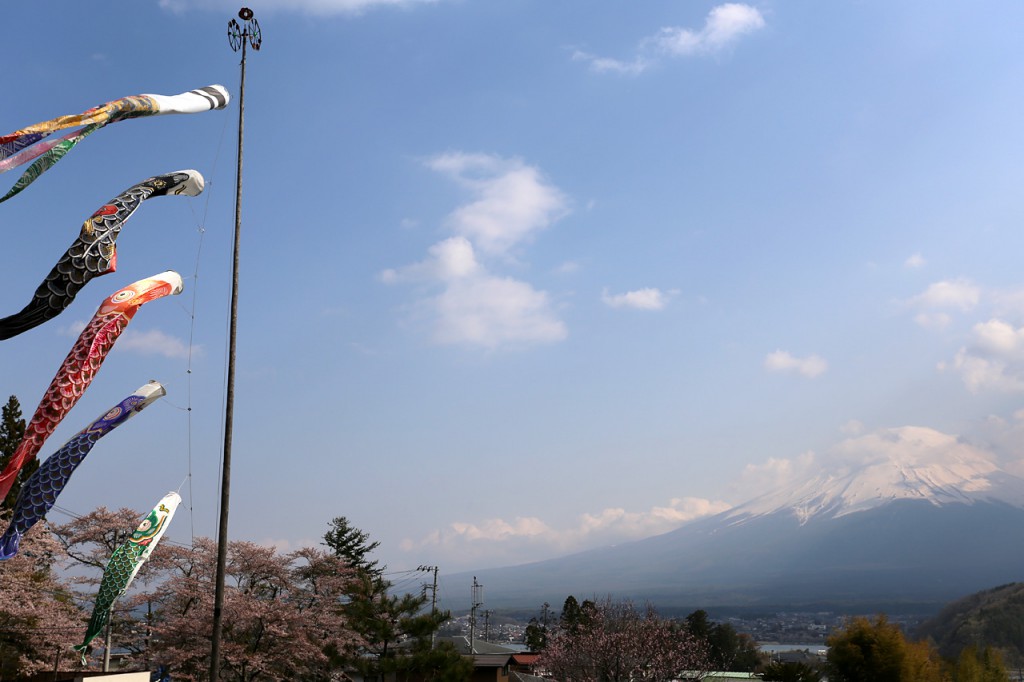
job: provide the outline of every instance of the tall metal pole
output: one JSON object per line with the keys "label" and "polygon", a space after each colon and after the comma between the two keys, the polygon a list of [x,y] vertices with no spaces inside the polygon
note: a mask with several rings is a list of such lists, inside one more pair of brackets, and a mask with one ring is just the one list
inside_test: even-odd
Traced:
{"label": "tall metal pole", "polygon": [[228,31],[229,43],[234,51],[242,50],[239,98],[239,111],[234,235],[231,295],[230,300],[229,339],[222,474],[218,541],[210,670],[210,682],[218,682],[220,669],[220,647],[223,628],[222,624],[228,532],[230,489],[231,448],[233,431],[234,392],[240,245],[245,84],[246,68],[246,44],[250,43],[257,52],[261,44],[261,31],[251,9],[242,7],[237,16],[244,22],[241,26],[234,18],[229,22]]}
{"label": "tall metal pole", "polygon": [[483,604],[482,599],[482,586],[477,581],[477,577],[473,577],[471,604],[470,621],[470,655],[476,654],[475,647],[476,610]]}

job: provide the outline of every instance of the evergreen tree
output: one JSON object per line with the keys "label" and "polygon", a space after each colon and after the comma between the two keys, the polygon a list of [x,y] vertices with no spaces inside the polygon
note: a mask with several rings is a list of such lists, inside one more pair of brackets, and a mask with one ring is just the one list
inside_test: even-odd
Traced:
{"label": "evergreen tree", "polygon": [[326,546],[334,555],[347,561],[352,567],[361,572],[366,572],[376,577],[381,576],[385,567],[378,567],[378,560],[369,561],[366,556],[379,546],[379,542],[369,542],[369,534],[353,526],[346,517],[341,516],[333,519],[329,524],[329,529],[323,536],[324,541],[322,545]]}
{"label": "evergreen tree", "polygon": [[756,643],[749,635],[737,633],[734,627],[727,623],[716,623],[711,621],[706,611],[698,610],[685,617],[685,627],[689,633],[698,639],[707,643],[713,669],[725,671],[742,672],[752,672],[760,662],[760,657]]}
{"label": "evergreen tree", "polygon": [[344,516],[332,519],[323,543],[355,570],[355,577],[349,581],[345,591],[346,601],[339,607],[348,624],[362,640],[355,652],[338,652],[338,660],[344,660],[367,680],[395,678],[399,681],[413,679],[437,682],[468,682],[473,670],[472,662],[464,660],[451,645],[433,646],[433,635],[450,616],[448,612],[423,612],[428,603],[426,594],[391,595],[392,583],[383,577],[384,568],[367,556],[380,544],[370,540],[368,533],[352,526]]}
{"label": "evergreen tree", "polygon": [[[22,415],[20,404],[16,396],[11,395],[6,403],[0,411],[0,471],[5,467],[20,444],[26,428],[26,422]],[[23,466],[6,497],[0,501],[0,516],[12,510],[16,501],[22,485],[39,466],[38,460],[34,459]]]}
{"label": "evergreen tree", "polygon": [[536,653],[544,650],[547,642],[547,635],[546,630],[536,617],[531,617],[525,630],[524,637],[526,645],[529,651]]}
{"label": "evergreen tree", "polygon": [[559,626],[562,630],[574,633],[580,625],[583,616],[582,609],[579,603],[573,595],[569,595],[564,602],[559,622]]}

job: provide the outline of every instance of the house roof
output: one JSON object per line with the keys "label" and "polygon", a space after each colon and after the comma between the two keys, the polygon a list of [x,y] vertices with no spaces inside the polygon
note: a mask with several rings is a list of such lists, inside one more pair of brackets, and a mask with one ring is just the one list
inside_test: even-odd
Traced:
{"label": "house roof", "polygon": [[512,656],[513,662],[518,665],[533,665],[539,658],[541,654],[533,652],[529,652],[527,653],[514,653]]}
{"label": "house roof", "polygon": [[509,663],[511,656],[507,654],[476,654],[472,656],[475,667],[503,667]]}

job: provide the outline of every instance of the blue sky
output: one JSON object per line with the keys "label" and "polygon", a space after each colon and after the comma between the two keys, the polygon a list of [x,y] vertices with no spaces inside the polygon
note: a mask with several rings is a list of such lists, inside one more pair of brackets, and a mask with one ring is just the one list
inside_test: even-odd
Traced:
{"label": "blue sky", "polygon": [[[378,556],[395,570],[436,563],[444,572],[530,561],[664,531],[698,515],[723,510],[843,453],[886,438],[895,451],[944,446],[952,435],[1020,474],[1024,378],[1024,278],[1021,274],[1024,98],[1020,3],[696,2],[283,0],[251,3],[263,28],[263,50],[250,56],[247,84],[241,297],[231,535],[290,548],[317,543],[331,517],[344,515],[382,542]],[[85,396],[45,447],[45,455],[149,378],[165,383],[169,396],[98,445],[59,502],[79,514],[100,505],[145,509],[182,482],[185,501],[168,536],[180,541],[215,532],[238,99],[227,111],[122,122],[97,132],[23,194],[0,206],[5,242],[0,308],[18,311],[91,213],[121,190],[154,174],[195,167],[208,178],[203,196],[152,199],[137,212],[119,237],[119,271],[93,281],[57,320],[0,345],[0,394],[16,394],[30,415],[82,324],[103,298],[129,282],[172,268],[185,277],[185,293],[143,307]],[[239,60],[224,35],[237,6],[211,0],[111,1],[97,11],[73,14],[66,3],[43,0],[6,9],[6,33],[2,132],[134,93],[171,94],[218,82],[237,95]]]}

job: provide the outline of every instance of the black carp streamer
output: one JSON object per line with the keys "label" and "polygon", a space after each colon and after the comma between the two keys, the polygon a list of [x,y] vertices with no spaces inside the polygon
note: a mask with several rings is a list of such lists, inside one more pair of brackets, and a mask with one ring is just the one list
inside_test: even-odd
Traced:
{"label": "black carp streamer", "polygon": [[169,195],[198,196],[204,189],[204,177],[196,170],[184,170],[149,178],[124,191],[99,209],[84,222],[79,235],[36,290],[30,302],[17,314],[0,319],[0,340],[12,338],[57,316],[70,305],[79,291],[92,279],[116,271],[116,241],[123,225],[147,198]]}

